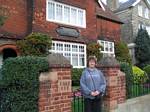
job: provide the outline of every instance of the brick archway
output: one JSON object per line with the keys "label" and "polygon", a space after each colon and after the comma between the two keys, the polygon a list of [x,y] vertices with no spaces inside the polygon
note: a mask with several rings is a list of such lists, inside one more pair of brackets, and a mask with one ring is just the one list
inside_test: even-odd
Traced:
{"label": "brick archway", "polygon": [[11,49],[15,51],[18,57],[19,53],[19,51],[16,46],[15,44],[3,44],[5,45],[0,45],[0,53],[2,53],[4,49]]}

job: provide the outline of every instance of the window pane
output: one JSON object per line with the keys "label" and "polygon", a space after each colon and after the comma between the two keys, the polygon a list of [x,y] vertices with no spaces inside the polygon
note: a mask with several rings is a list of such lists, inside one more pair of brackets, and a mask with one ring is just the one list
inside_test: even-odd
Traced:
{"label": "window pane", "polygon": [[50,3],[49,1],[48,6],[48,19],[50,19],[54,20],[55,18],[55,4],[54,3]]}
{"label": "window pane", "polygon": [[64,47],[65,45],[64,50],[65,51],[71,51],[71,48],[69,44],[65,44]]}
{"label": "window pane", "polygon": [[70,22],[70,8],[65,6],[64,7],[64,21],[68,23]]}
{"label": "window pane", "polygon": [[83,54],[84,50],[84,46],[79,46],[79,52],[82,52]]}
{"label": "window pane", "polygon": [[100,44],[101,47],[102,45],[101,51],[104,51],[104,41],[101,41]]}
{"label": "window pane", "polygon": [[56,43],[56,50],[59,51],[63,51],[63,44],[59,43]]}
{"label": "window pane", "polygon": [[141,4],[140,6],[139,4],[138,9],[139,16],[142,16],[143,14],[142,9],[143,11]]}
{"label": "window pane", "polygon": [[64,55],[71,63],[71,54],[69,53],[65,53]]}
{"label": "window pane", "polygon": [[55,43],[52,43],[52,50],[55,50]]}
{"label": "window pane", "polygon": [[72,8],[71,9],[71,22],[72,24],[76,24],[77,22],[77,10]]}
{"label": "window pane", "polygon": [[84,16],[83,11],[79,10],[78,13],[78,23],[79,25],[83,25]]}
{"label": "window pane", "polygon": [[74,52],[78,52],[78,46],[76,45],[72,45],[72,51]]}
{"label": "window pane", "polygon": [[109,47],[108,46],[108,42],[105,42],[105,51],[108,51]]}
{"label": "window pane", "polygon": [[56,4],[56,20],[57,20],[61,21],[62,19],[62,5]]}
{"label": "window pane", "polygon": [[72,54],[72,65],[74,66],[78,66],[78,54]]}
{"label": "window pane", "polygon": [[113,43],[110,42],[109,45],[109,52],[113,52]]}
{"label": "window pane", "polygon": [[80,54],[79,57],[79,66],[84,66],[85,63],[84,60],[85,59],[84,56],[85,58],[84,54]]}

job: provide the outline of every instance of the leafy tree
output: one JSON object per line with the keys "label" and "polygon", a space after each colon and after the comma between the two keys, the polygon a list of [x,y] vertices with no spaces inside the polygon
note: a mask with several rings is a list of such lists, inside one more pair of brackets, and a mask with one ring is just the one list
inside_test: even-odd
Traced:
{"label": "leafy tree", "polygon": [[133,63],[131,61],[131,57],[130,56],[128,47],[126,43],[122,41],[118,42],[115,44],[115,51],[116,59],[121,62],[126,62],[130,64]]}
{"label": "leafy tree", "polygon": [[135,55],[139,66],[142,66],[140,67],[147,65],[145,64],[150,64],[150,38],[147,31],[145,30],[147,29],[141,29],[143,28],[139,29],[138,34],[135,41],[136,45],[135,50]]}
{"label": "leafy tree", "polygon": [[98,62],[102,57],[102,53],[100,51],[101,45],[100,47],[99,43],[95,42],[92,42],[88,44],[87,47],[87,57],[92,56],[96,56]]}
{"label": "leafy tree", "polygon": [[51,43],[52,45],[51,37],[48,36],[48,35],[40,33],[33,33],[31,34],[24,39],[22,40],[17,41],[17,45],[21,53],[21,55],[26,56],[45,56],[49,53],[49,49],[51,49]]}

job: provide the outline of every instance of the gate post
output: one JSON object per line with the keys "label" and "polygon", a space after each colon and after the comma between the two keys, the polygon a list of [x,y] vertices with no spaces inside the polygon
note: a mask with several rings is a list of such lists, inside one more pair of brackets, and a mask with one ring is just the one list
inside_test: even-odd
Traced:
{"label": "gate post", "polygon": [[72,93],[71,84],[71,66],[69,61],[61,55],[59,54],[51,54],[48,56],[49,68],[49,72],[43,73],[41,73],[39,78],[40,82],[39,105],[39,112],[71,112],[71,97]]}
{"label": "gate post", "polygon": [[106,79],[107,85],[105,98],[104,96],[103,107],[104,112],[116,112],[117,108],[118,108],[118,104],[121,103],[125,102],[126,98],[126,94],[125,81],[125,75],[120,71],[120,67],[118,62],[117,61],[114,57],[105,57],[99,62],[98,63],[97,68],[101,70],[103,72]]}

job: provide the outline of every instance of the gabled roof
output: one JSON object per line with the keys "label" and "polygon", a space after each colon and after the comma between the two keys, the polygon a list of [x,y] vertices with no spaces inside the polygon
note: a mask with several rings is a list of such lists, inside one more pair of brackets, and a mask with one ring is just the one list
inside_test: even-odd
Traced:
{"label": "gabled roof", "polygon": [[113,12],[117,12],[125,10],[138,4],[141,0],[128,0],[127,2],[121,3],[118,9]]}
{"label": "gabled roof", "polygon": [[[108,20],[122,24],[124,23],[118,18],[118,16],[113,13],[105,4],[101,2],[101,5],[100,2],[98,6],[97,4],[96,11],[97,16]],[[100,9],[100,7],[101,7],[101,8]]]}

